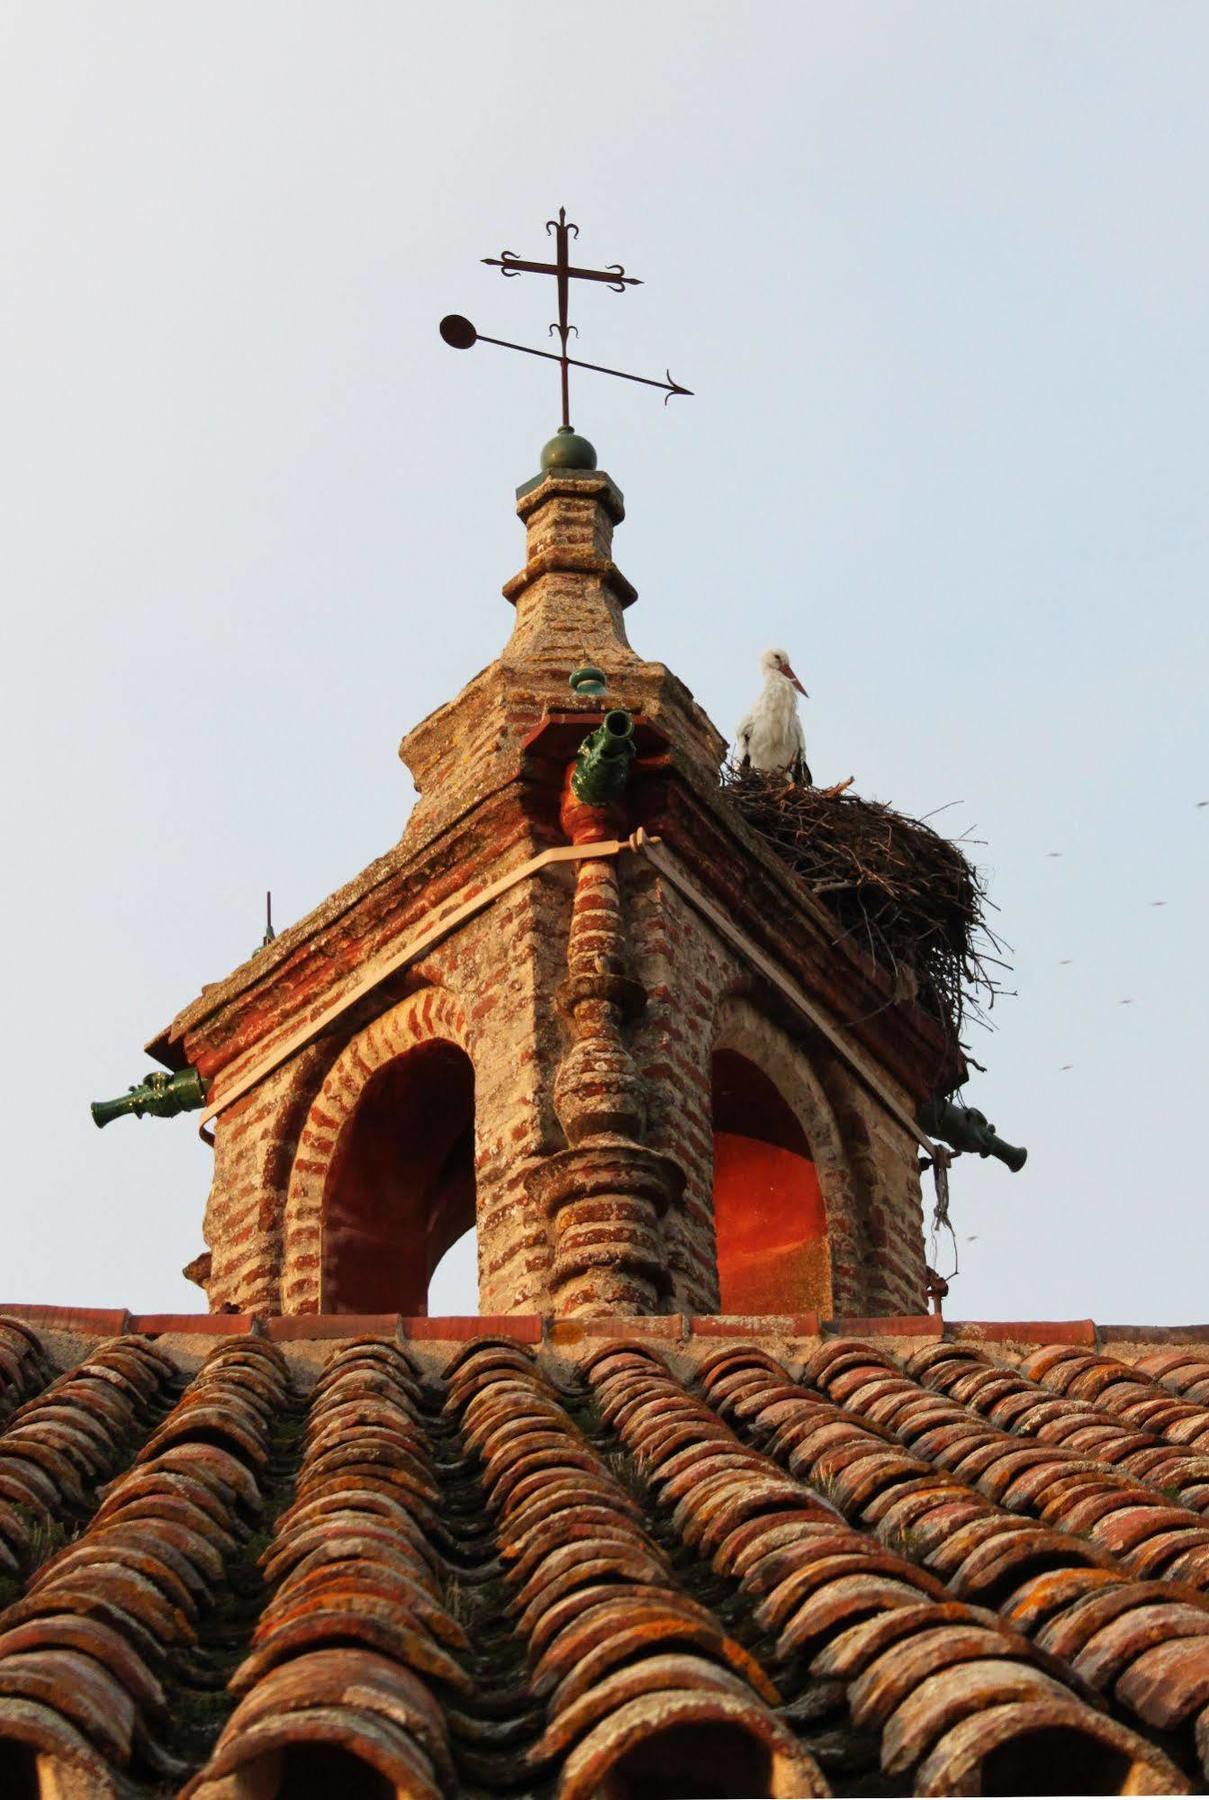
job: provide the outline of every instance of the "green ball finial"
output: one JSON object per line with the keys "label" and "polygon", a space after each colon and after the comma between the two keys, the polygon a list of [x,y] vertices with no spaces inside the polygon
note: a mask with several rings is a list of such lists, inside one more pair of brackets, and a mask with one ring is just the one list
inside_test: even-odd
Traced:
{"label": "green ball finial", "polygon": [[597,453],[592,444],[567,426],[562,426],[557,433],[541,450],[540,465],[543,472],[554,472],[564,470],[594,471],[597,466]]}

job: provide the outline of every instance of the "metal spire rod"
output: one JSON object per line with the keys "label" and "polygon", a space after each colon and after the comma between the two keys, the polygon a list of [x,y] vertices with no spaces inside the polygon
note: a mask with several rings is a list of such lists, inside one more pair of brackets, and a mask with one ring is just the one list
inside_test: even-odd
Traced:
{"label": "metal spire rod", "polygon": [[622,371],[489,336],[478,332],[470,321],[458,315],[450,315],[441,321],[440,332],[446,342],[457,348],[468,348],[477,342],[484,342],[577,367],[668,390],[664,403],[674,395],[691,396],[692,391],[674,382],[667,370],[667,379],[663,381]]}
{"label": "metal spire rod", "polygon": [[640,279],[627,275],[620,263],[599,270],[571,265],[569,254],[570,235],[579,236],[578,226],[567,220],[565,208],[560,207],[558,218],[547,221],[547,231],[555,235],[556,255],[554,263],[526,260],[505,249],[498,258],[482,258],[483,263],[499,268],[505,278],[527,273],[554,276],[557,290],[558,321],[550,326],[550,334],[559,336],[560,352],[553,353],[479,333],[473,324],[461,314],[446,315],[438,327],[445,342],[458,349],[468,349],[479,341],[559,362],[563,431],[571,431],[569,369],[574,366],[666,390],[665,403],[674,395],[691,395],[691,391],[674,381],[667,370],[667,380],[661,381],[570,357],[567,348],[570,334],[579,332],[569,319],[570,283],[577,279],[600,282],[623,294],[627,287],[642,285]]}

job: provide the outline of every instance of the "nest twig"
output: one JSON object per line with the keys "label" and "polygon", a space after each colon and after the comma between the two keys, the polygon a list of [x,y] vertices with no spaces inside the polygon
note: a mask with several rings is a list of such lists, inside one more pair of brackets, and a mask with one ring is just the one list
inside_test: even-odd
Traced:
{"label": "nest twig", "polygon": [[722,770],[722,790],[750,827],[772,847],[824,906],[841,929],[837,941],[849,936],[895,979],[896,990],[938,1019],[955,1045],[970,1017],[985,1025],[1009,967],[1002,954],[1005,947],[987,925],[986,912],[991,905],[980,874],[957,844],[924,822],[908,818],[887,805],[851,794],[796,785],[787,774],[737,769],[729,765]]}

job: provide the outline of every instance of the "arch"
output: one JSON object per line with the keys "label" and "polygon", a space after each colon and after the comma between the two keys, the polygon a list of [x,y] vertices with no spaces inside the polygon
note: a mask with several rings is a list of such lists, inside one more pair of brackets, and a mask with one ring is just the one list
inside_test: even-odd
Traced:
{"label": "arch", "polygon": [[[478,1231],[473,1225],[446,1247],[430,1275],[427,1308],[428,1315],[445,1316],[462,1316],[477,1309]],[[470,1294],[470,1305],[464,1303],[466,1294]]]}
{"label": "arch", "polygon": [[827,1317],[834,1312],[835,1262],[852,1237],[854,1210],[853,1183],[841,1131],[823,1087],[805,1054],[746,998],[734,995],[723,1001],[717,1016],[711,1066],[715,1165],[714,1205],[722,1311],[789,1313],[815,1310]]}
{"label": "arch", "polygon": [[465,1014],[447,991],[427,988],[407,998],[358,1033],[335,1060],[311,1106],[299,1138],[286,1198],[283,1289],[286,1311],[425,1311],[428,1277],[448,1245],[474,1222],[474,1077]]}

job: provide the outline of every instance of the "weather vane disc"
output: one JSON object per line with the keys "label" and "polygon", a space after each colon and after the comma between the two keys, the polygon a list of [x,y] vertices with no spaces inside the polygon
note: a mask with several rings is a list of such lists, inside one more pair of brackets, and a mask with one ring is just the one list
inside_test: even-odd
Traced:
{"label": "weather vane disc", "polygon": [[642,283],[617,264],[600,270],[571,265],[569,253],[570,234],[579,235],[578,226],[566,219],[565,208],[560,208],[557,220],[547,220],[547,232],[554,234],[556,245],[555,262],[528,261],[505,249],[498,258],[483,258],[483,263],[499,268],[506,278],[526,273],[553,276],[557,283],[558,319],[549,329],[560,338],[559,354],[480,334],[470,320],[458,314],[447,315],[440,323],[440,334],[446,343],[457,349],[467,349],[480,341],[554,361],[560,365],[562,430],[570,432],[569,368],[583,368],[665,390],[665,403],[674,395],[690,395],[692,391],[677,384],[667,371],[667,379],[662,381],[572,358],[567,354],[568,338],[577,328],[569,322],[570,282],[577,279],[604,283],[618,293]]}

